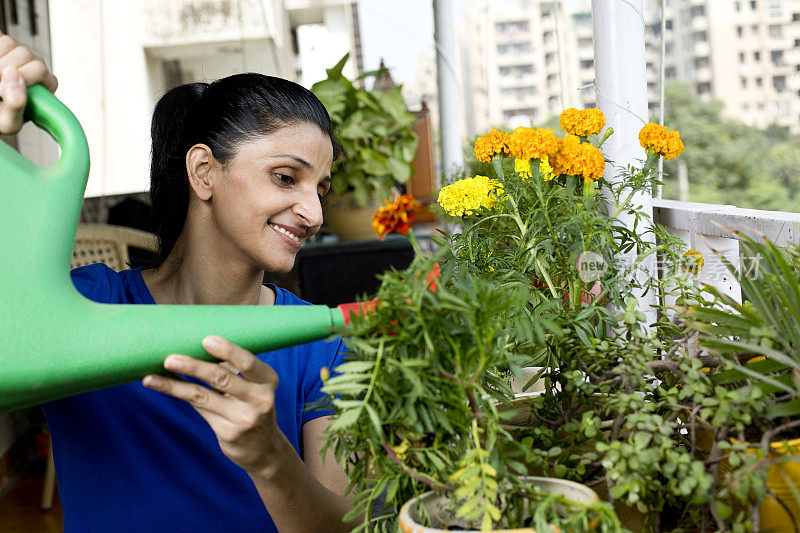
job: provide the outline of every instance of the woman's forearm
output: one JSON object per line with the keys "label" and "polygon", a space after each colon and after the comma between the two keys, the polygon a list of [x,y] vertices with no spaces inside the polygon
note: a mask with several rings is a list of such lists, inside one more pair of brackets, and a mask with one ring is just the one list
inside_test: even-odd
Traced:
{"label": "woman's forearm", "polygon": [[266,508],[279,531],[283,533],[342,532],[350,531],[356,524],[343,524],[342,519],[351,507],[347,499],[332,492],[316,479],[300,458],[284,435],[280,434],[279,441],[276,445],[280,452],[270,466],[255,474],[250,474]]}

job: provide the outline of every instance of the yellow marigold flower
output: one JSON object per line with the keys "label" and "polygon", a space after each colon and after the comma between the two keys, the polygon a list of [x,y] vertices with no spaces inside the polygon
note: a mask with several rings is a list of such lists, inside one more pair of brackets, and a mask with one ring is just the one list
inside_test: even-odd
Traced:
{"label": "yellow marigold flower", "polygon": [[678,157],[684,151],[684,145],[677,130],[668,130],[664,127],[650,121],[640,130],[639,137],[640,145],[644,148],[664,157],[664,159],[672,159]]}
{"label": "yellow marigold flower", "polygon": [[498,153],[503,154],[507,154],[509,150],[508,142],[509,138],[509,134],[493,128],[490,132],[476,139],[474,150],[478,160],[489,163],[493,154]]}
{"label": "yellow marigold flower", "polygon": [[[522,159],[515,159],[515,172],[524,178],[530,178],[532,174],[531,171],[530,161]],[[540,158],[539,167],[540,177],[545,181],[551,180],[553,177],[553,168],[550,166],[548,157]]]}
{"label": "yellow marigold flower", "polygon": [[498,204],[497,196],[502,195],[504,191],[501,183],[497,180],[482,176],[462,179],[441,189],[437,201],[446,212],[452,216],[462,216],[477,213],[484,209],[490,209]]}
{"label": "yellow marigold flower", "polygon": [[556,148],[556,139],[552,130],[539,128],[538,129],[523,127],[517,127],[510,136],[508,143],[510,155],[522,160],[542,159],[552,154]]}
{"label": "yellow marigold flower", "polygon": [[562,112],[560,116],[560,126],[567,134],[581,136],[587,136],[597,134],[602,130],[605,125],[605,118],[602,112],[598,109],[594,108],[583,110],[579,110],[575,108],[569,108]]}
{"label": "yellow marigold flower", "polygon": [[553,179],[554,173],[554,168],[550,165],[548,157],[544,157],[540,159],[539,169],[541,178],[546,181]]}
{"label": "yellow marigold flower", "polygon": [[704,265],[704,260],[701,252],[691,249],[682,255],[683,259],[683,263],[682,266],[683,270],[695,276],[699,274]]}
{"label": "yellow marigold flower", "polygon": [[531,178],[531,170],[530,161],[522,159],[516,158],[514,171],[519,175],[524,178]]}
{"label": "yellow marigold flower", "polygon": [[581,143],[578,137],[572,135],[558,140],[558,150],[551,162],[554,175],[573,175],[583,177],[585,182],[594,181],[603,176],[605,165],[605,160],[599,149],[589,143]]}

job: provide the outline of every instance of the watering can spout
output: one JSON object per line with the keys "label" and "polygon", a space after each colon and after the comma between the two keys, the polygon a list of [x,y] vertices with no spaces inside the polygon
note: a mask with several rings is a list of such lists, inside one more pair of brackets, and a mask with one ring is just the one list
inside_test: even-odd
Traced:
{"label": "watering can spout", "polygon": [[323,306],[193,306],[102,304],[87,300],[76,291],[68,272],[89,169],[89,151],[83,131],[75,116],[42,86],[29,87],[26,116],[56,139],[62,150],[60,161],[50,168],[40,168],[0,141],[0,182],[5,193],[0,218],[3,245],[0,249],[0,326],[4,341],[0,354],[0,411],[8,411],[135,380],[149,373],[162,372],[164,357],[173,352],[211,360],[200,343],[209,334],[219,335],[256,353],[324,339],[344,324],[344,311]]}

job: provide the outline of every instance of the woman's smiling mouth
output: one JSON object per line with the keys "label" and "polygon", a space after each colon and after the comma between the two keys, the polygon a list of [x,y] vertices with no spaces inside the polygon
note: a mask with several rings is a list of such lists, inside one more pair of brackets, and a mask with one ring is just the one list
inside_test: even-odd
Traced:
{"label": "woman's smiling mouth", "polygon": [[297,244],[299,244],[302,242],[301,237],[291,230],[284,226],[280,226],[273,223],[269,223],[269,226],[274,230],[292,241]]}

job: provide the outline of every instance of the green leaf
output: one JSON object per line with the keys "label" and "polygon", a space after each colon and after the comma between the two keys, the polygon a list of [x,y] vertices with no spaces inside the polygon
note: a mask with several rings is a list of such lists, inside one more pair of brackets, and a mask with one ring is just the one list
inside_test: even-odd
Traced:
{"label": "green leaf", "polygon": [[357,422],[362,411],[361,409],[352,409],[340,413],[331,424],[328,429],[329,431],[334,432],[343,430]]}
{"label": "green leaf", "polygon": [[336,367],[335,371],[341,374],[350,373],[360,373],[370,371],[374,368],[375,362],[373,361],[350,361],[342,364]]}
{"label": "green leaf", "polygon": [[715,501],[715,505],[717,513],[722,520],[726,520],[732,515],[733,511],[731,507],[719,500]]}
{"label": "green leaf", "polygon": [[413,168],[410,164],[404,162],[394,158],[388,158],[386,161],[386,165],[395,180],[396,181],[402,184],[406,183],[411,176]]}
{"label": "green leaf", "polygon": [[782,417],[797,417],[800,413],[800,399],[794,399],[788,401],[771,404],[766,407],[766,416],[771,419]]}

